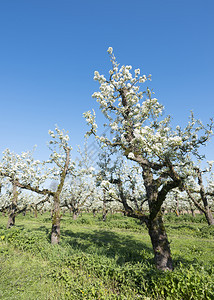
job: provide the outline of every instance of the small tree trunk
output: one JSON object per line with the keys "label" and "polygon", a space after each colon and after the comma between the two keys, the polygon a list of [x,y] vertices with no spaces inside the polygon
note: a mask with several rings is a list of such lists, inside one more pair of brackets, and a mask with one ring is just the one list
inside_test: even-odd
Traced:
{"label": "small tree trunk", "polygon": [[73,220],[76,220],[78,216],[78,209],[73,209]]}
{"label": "small tree trunk", "polygon": [[15,219],[16,205],[15,207],[13,203],[10,211],[7,225],[7,229],[8,229],[15,225]]}
{"label": "small tree trunk", "polygon": [[61,220],[60,211],[60,207],[59,198],[57,194],[54,197],[54,206],[52,219],[52,223],[51,240],[51,244],[56,245],[54,244],[59,244],[60,238],[60,218]]}
{"label": "small tree trunk", "polygon": [[9,212],[9,216],[7,226],[8,229],[15,225],[15,217],[16,215],[15,214],[17,209],[17,205],[18,195],[16,180],[12,181],[12,200],[11,207]]}
{"label": "small tree trunk", "polygon": [[149,220],[147,224],[148,229],[152,244],[153,247],[155,264],[157,268],[164,271],[168,270],[172,271],[173,269],[173,264],[171,254],[170,247],[165,228],[163,222],[161,212],[160,212],[154,220]]}
{"label": "small tree trunk", "polygon": [[36,208],[35,206],[34,213],[36,219],[38,216],[37,206]]}
{"label": "small tree trunk", "polygon": [[176,207],[176,211],[175,211],[177,216],[179,216],[179,205],[178,194],[176,191],[175,193]]}
{"label": "small tree trunk", "polygon": [[107,211],[106,204],[106,192],[104,189],[103,194],[104,192],[103,205],[102,219],[105,223],[106,219],[108,210]]}
{"label": "small tree trunk", "polygon": [[107,214],[108,211],[106,209],[105,211],[103,211],[102,219],[105,223],[106,220]]}
{"label": "small tree trunk", "polygon": [[195,217],[195,210],[193,206],[191,200],[190,203],[190,210],[193,217]]}

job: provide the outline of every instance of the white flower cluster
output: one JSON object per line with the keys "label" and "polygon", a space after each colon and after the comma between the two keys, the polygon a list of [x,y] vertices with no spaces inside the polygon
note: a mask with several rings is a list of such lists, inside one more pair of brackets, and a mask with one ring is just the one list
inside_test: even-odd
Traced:
{"label": "white flower cluster", "polygon": [[57,177],[59,177],[63,169],[66,162],[67,156],[69,156],[69,164],[68,168],[71,172],[72,171],[74,166],[74,162],[71,161],[70,156],[70,152],[72,148],[69,144],[69,137],[67,133],[63,130],[60,130],[56,125],[55,130],[55,132],[50,130],[48,132],[52,139],[48,142],[48,146],[51,151],[51,152],[50,156],[48,160],[43,163],[46,164],[50,164],[51,167],[48,170],[49,178],[53,179],[51,180],[56,180]]}
{"label": "white flower cluster", "polygon": [[[3,152],[3,157],[0,163],[0,169],[1,173],[6,175],[14,180],[18,180],[22,184],[29,185],[32,187],[41,187],[47,180],[59,178],[66,160],[67,151],[72,149],[68,144],[69,136],[57,127],[56,127],[54,132],[49,129],[49,133],[52,139],[48,143],[51,152],[50,156],[48,160],[43,162],[34,159],[33,154],[34,151],[29,151],[21,153],[21,155],[14,153],[7,149]],[[72,170],[75,164],[69,160],[69,170]],[[49,167],[46,165],[49,164]]]}
{"label": "white flower cluster", "polygon": [[38,160],[34,160],[33,155],[33,150],[31,153],[30,151],[21,153],[21,155],[12,152],[8,149],[6,149],[3,153],[3,157],[1,162],[0,165],[0,170],[4,173],[9,174],[12,179],[14,180],[18,179],[21,183],[30,184],[33,186],[37,186],[44,183],[46,180],[48,176],[42,163]]}
{"label": "white flower cluster", "polygon": [[[90,133],[94,133],[97,139],[106,145],[119,145],[130,159],[135,160],[132,153],[137,153],[146,157],[154,162],[165,161],[166,158],[170,158],[174,161],[178,160],[185,161],[189,160],[188,154],[192,152],[196,153],[199,145],[203,143],[211,132],[205,130],[201,122],[192,117],[187,127],[182,130],[178,125],[174,131],[170,125],[170,116],[163,118],[163,107],[153,95],[153,93],[147,88],[142,92],[141,87],[151,76],[142,75],[139,68],[132,71],[132,66],[128,65],[119,66],[113,53],[113,48],[109,46],[108,51],[113,66],[109,72],[110,76],[108,79],[97,71],[94,74],[94,79],[100,83],[100,90],[92,95],[99,104],[102,112],[107,119],[107,125],[113,135],[111,140],[106,138],[97,136],[95,118],[95,113],[88,112],[84,114],[86,120],[91,127]],[[202,129],[206,132],[204,136],[196,134]]]}
{"label": "white flower cluster", "polygon": [[93,114],[89,111],[88,111],[84,113],[83,114],[84,118],[85,118],[87,123],[91,126],[91,130],[85,134],[87,135],[85,136],[89,135],[93,134],[91,133],[96,134],[97,130],[97,126],[98,127],[95,121],[96,115],[94,110],[93,109]]}

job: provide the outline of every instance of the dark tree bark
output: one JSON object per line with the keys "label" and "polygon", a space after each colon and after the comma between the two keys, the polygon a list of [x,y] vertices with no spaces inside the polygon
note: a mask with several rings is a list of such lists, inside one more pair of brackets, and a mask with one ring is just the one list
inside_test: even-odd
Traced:
{"label": "dark tree bark", "polygon": [[208,225],[212,225],[213,226],[214,225],[214,221],[212,213],[210,209],[208,208],[205,213],[205,215]]}
{"label": "dark tree bark", "polygon": [[11,206],[8,219],[7,228],[8,229],[14,226],[15,225],[16,209],[16,204],[15,206],[12,202]]}
{"label": "dark tree bark", "polygon": [[92,210],[93,214],[93,217],[96,217],[96,209],[94,209]]}
{"label": "dark tree bark", "polygon": [[171,255],[170,246],[165,228],[163,223],[161,207],[166,198],[167,193],[172,189],[177,187],[179,184],[179,180],[175,176],[175,174],[171,174],[173,181],[169,181],[164,184],[160,190],[160,182],[158,179],[154,179],[154,176],[151,168],[146,165],[142,165],[143,171],[143,175],[144,183],[146,190],[146,194],[149,207],[149,214],[148,221],[146,222],[152,244],[153,247],[155,264],[157,268],[164,271],[168,270],[173,271],[173,264]]}
{"label": "dark tree bark", "polygon": [[154,256],[155,264],[158,269],[166,271],[167,270],[173,270],[173,264],[171,255],[170,246],[166,232],[163,222],[161,212],[159,212],[156,218],[152,220],[150,219],[148,220],[147,225],[154,252]]}

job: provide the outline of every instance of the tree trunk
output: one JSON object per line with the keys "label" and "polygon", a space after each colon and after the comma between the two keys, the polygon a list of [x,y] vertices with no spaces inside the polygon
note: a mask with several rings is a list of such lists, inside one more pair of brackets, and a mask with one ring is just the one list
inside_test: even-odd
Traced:
{"label": "tree trunk", "polygon": [[93,211],[93,217],[96,217],[96,209],[93,209],[92,213]]}
{"label": "tree trunk", "polygon": [[60,238],[60,222],[61,218],[60,209],[60,195],[62,191],[65,179],[68,169],[70,157],[70,148],[67,148],[65,149],[66,153],[66,159],[65,164],[60,176],[60,182],[57,188],[57,190],[54,194],[54,203],[53,212],[52,223],[51,240],[51,244],[56,245],[54,244],[59,244]]}
{"label": "tree trunk", "polygon": [[155,264],[157,268],[164,271],[168,270],[172,271],[173,269],[173,264],[171,254],[170,247],[165,228],[163,222],[161,212],[159,212],[157,216],[153,221],[149,219],[147,225],[153,248]]}
{"label": "tree trunk", "polygon": [[36,208],[35,206],[34,213],[35,218],[39,217],[38,216],[37,206]]}
{"label": "tree trunk", "polygon": [[179,216],[179,204],[178,195],[179,194],[175,193],[176,207],[176,215]]}
{"label": "tree trunk", "polygon": [[9,212],[9,216],[7,226],[8,229],[15,225],[15,216],[17,215],[15,215],[17,208],[18,193],[17,189],[17,185],[15,180],[13,180],[12,183],[12,200],[11,207]]}
{"label": "tree trunk", "polygon": [[154,254],[154,259],[157,269],[164,271],[168,270],[173,271],[173,264],[171,255],[170,246],[166,232],[163,222],[161,208],[162,204],[166,198],[167,192],[171,190],[177,183],[171,182],[167,185],[163,185],[162,190],[158,191],[157,181],[153,179],[153,175],[150,168],[144,165],[143,171],[144,187],[145,185],[148,202],[150,215],[149,216],[146,223],[148,228],[149,233],[153,248]]}
{"label": "tree trunk", "polygon": [[200,186],[200,191],[201,199],[202,199],[205,210],[204,214],[205,214],[206,219],[208,223],[208,225],[214,225],[214,221],[212,213],[209,207],[209,205],[207,197],[203,183],[202,174],[202,173],[198,168],[197,171],[198,179],[198,183]]}
{"label": "tree trunk", "polygon": [[54,198],[54,206],[52,219],[52,223],[51,240],[51,244],[56,245],[54,244],[59,244],[60,238],[60,218],[61,220],[60,211],[60,204],[58,195],[55,195]]}
{"label": "tree trunk", "polygon": [[191,209],[191,213],[194,218],[195,216],[195,211],[192,207]]}
{"label": "tree trunk", "polygon": [[8,229],[15,225],[15,218],[16,214],[15,216],[16,209],[16,205],[13,204],[15,203],[12,203],[10,211],[7,225],[7,229]]}
{"label": "tree trunk", "polygon": [[108,211],[106,207],[106,192],[104,189],[103,193],[104,195],[103,202],[103,206],[102,219],[105,223],[106,219]]}
{"label": "tree trunk", "polygon": [[73,220],[76,220],[78,216],[79,212],[78,209],[73,209]]}
{"label": "tree trunk", "polygon": [[206,219],[208,223],[208,225],[214,225],[214,220],[211,210],[208,208],[207,207],[205,214]]}
{"label": "tree trunk", "polygon": [[105,222],[107,217],[107,210],[103,211],[102,219],[104,223]]}

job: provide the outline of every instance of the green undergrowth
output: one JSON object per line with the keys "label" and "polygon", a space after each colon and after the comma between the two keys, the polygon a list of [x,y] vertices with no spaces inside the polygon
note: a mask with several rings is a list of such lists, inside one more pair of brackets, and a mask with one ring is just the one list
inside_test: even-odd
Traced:
{"label": "green undergrowth", "polygon": [[0,217],[0,299],[148,299],[214,299],[214,238],[211,229],[203,222],[192,222],[180,217],[180,222],[165,219],[170,242],[175,268],[174,272],[163,272],[157,271],[153,263],[153,255],[150,240],[145,227],[136,220],[127,218],[118,214],[108,216],[106,222],[102,222],[99,214],[95,218],[90,214],[84,214],[74,221],[69,214],[62,216],[60,245],[52,246],[50,242],[50,234],[51,220],[48,214],[44,214],[36,219],[31,215],[17,217],[15,227],[8,230],[4,227],[8,218]]}

